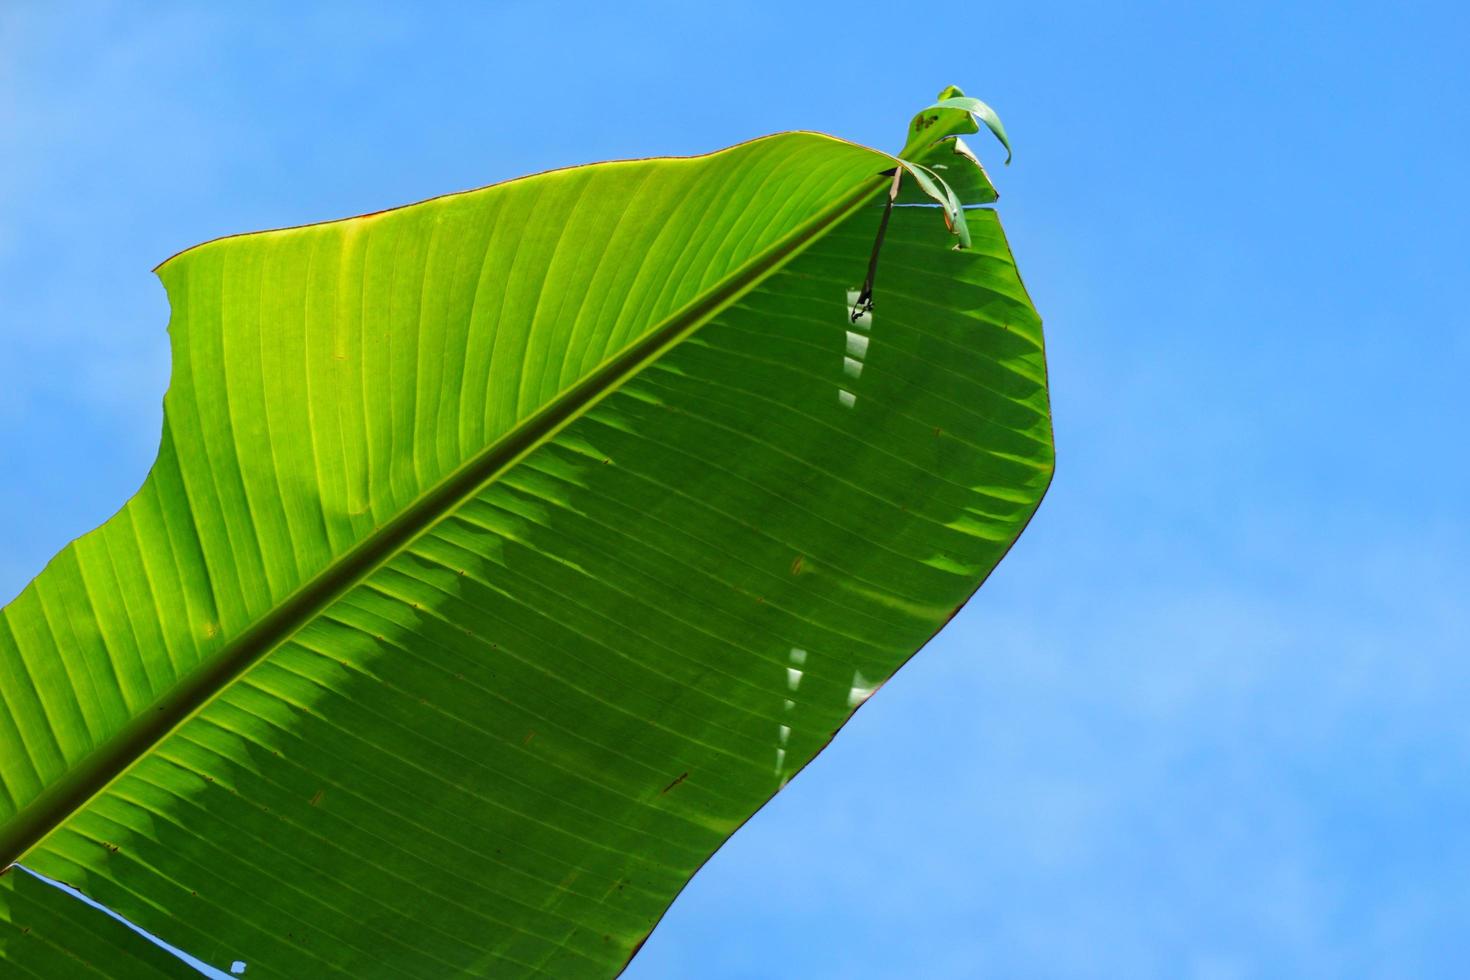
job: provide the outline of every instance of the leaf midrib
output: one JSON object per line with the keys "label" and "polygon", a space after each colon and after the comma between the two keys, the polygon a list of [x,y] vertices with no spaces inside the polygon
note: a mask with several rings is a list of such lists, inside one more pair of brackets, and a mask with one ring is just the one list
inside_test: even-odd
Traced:
{"label": "leaf midrib", "polygon": [[891,178],[877,173],[742,265],[489,445],[414,500],[402,512],[341,555],[122,728],[43,791],[0,829],[0,872],[15,863],[177,729],[336,600],[389,561],[525,457],[618,388],[631,377],[761,283],[886,188]]}

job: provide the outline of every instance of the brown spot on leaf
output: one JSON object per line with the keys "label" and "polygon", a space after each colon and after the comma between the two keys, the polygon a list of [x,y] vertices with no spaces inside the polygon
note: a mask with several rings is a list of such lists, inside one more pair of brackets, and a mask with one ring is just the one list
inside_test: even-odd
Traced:
{"label": "brown spot on leaf", "polygon": [[791,564],[791,572],[794,576],[800,574],[804,564],[804,556],[798,555]]}
{"label": "brown spot on leaf", "polygon": [[651,930],[649,933],[645,933],[634,945],[629,953],[627,958],[624,963],[624,969],[632,960],[636,956],[651,934]]}
{"label": "brown spot on leaf", "polygon": [[689,772],[682,773],[672,781],[661,791],[661,795],[666,794],[688,778]]}
{"label": "brown spot on leaf", "polygon": [[309,800],[309,805],[314,807],[319,805],[324,795],[324,790],[319,788]]}

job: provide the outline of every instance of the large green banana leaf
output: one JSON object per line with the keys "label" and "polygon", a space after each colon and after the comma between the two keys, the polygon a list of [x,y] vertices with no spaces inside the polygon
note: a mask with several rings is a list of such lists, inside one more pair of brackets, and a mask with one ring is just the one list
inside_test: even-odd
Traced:
{"label": "large green banana leaf", "polygon": [[[158,268],[171,304],[172,372],[159,457],[139,493],[103,526],[67,546],[0,616],[0,856],[75,888],[200,961],[264,977],[614,976],[681,888],[717,847],[821,749],[861,702],[943,625],[1003,556],[1035,509],[1051,475],[1052,450],[1041,330],[992,209],[993,188],[956,135],[976,129],[955,89],[913,128],[904,160],[817,133],[781,133],[703,157],[615,162],[555,171],[359,218],[218,240],[183,252]],[[0,973],[9,978],[193,976],[189,967],[77,899],[13,867],[0,880]],[[871,312],[860,299],[882,225]],[[943,206],[904,207],[911,188]]]}

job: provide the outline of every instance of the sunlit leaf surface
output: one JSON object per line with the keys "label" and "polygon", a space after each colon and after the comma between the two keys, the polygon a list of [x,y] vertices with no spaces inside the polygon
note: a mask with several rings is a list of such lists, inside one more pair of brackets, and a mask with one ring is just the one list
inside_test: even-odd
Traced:
{"label": "sunlit leaf surface", "polygon": [[[158,269],[170,299],[173,366],[159,457],[141,491],[105,525],[68,546],[0,616],[0,856],[68,884],[208,964],[258,977],[606,977],[617,974],[700,863],[824,746],[848,716],[953,614],[1006,552],[1036,507],[1051,475],[1052,453],[1041,331],[992,210],[957,210],[969,249],[932,206],[892,208],[869,312],[852,315],[892,180],[893,157],[817,134],[788,132],[700,158],[609,163],[556,171],[360,218],[219,240],[181,253]],[[23,978],[192,976],[190,969],[78,900],[13,869],[0,880],[0,972]],[[915,165],[939,175],[969,159],[953,141],[919,147]],[[977,163],[944,193],[967,205],[995,196]]]}

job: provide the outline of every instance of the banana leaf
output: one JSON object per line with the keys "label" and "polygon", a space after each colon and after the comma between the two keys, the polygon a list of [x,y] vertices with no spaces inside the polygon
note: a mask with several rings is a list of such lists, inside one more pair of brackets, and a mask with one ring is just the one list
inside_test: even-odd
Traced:
{"label": "banana leaf", "polygon": [[[1017,539],[1049,484],[1053,456],[1041,328],[993,210],[968,206],[995,197],[972,152],[959,152],[953,89],[941,123],[903,159],[814,132],[781,133],[700,157],[619,161],[554,171],[361,217],[221,239],[184,251],[157,268],[170,304],[172,370],[158,457],[141,489],[104,525],[66,546],[0,615],[0,891],[0,973],[24,978],[197,976],[136,929],[215,967],[266,977],[608,977],[620,972],[686,881],[731,834],[820,751],[855,710],[957,611]],[[943,206],[892,206],[922,169]],[[23,870],[67,883],[137,927],[129,929]]]}

